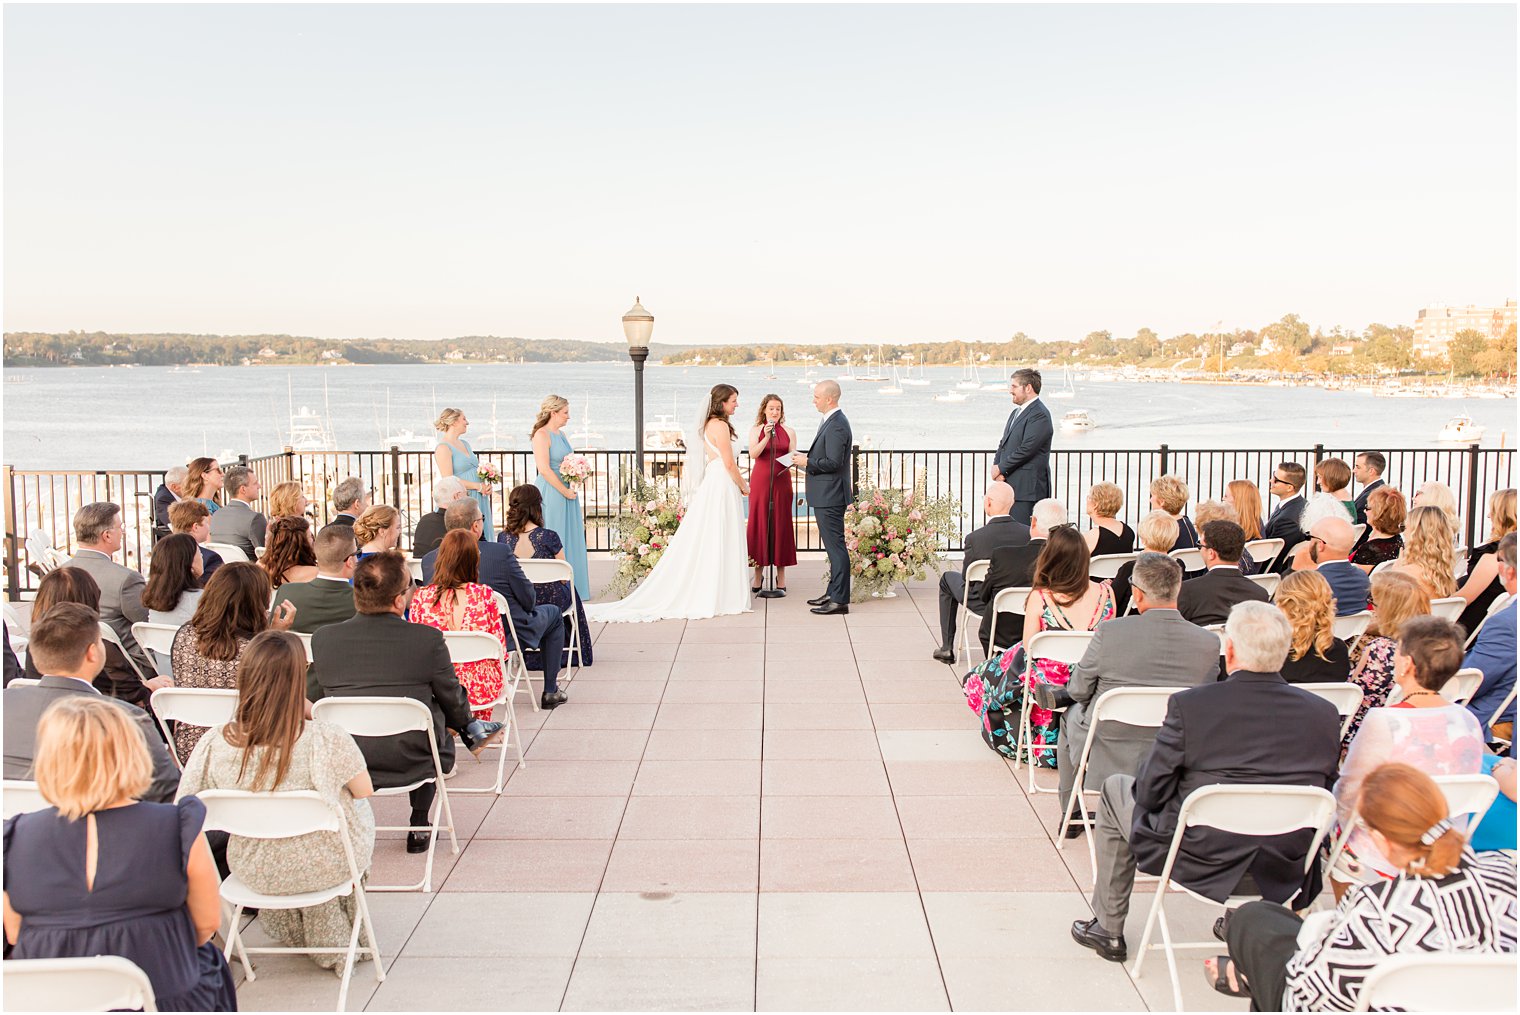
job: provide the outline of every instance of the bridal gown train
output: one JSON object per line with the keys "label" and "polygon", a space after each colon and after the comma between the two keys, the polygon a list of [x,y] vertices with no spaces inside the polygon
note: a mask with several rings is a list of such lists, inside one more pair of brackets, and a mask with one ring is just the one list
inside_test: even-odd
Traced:
{"label": "bridal gown train", "polygon": [[742,495],[727,472],[719,465],[717,451],[703,436],[709,450],[705,472],[698,488],[686,498],[686,514],[659,561],[638,587],[620,602],[586,605],[587,619],[594,622],[647,622],[668,619],[696,620],[750,611],[749,569]]}

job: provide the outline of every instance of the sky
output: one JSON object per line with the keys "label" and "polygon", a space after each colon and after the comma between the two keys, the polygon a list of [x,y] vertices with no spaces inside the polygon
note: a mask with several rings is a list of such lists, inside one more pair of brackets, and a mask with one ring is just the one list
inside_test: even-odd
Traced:
{"label": "sky", "polygon": [[1428,302],[1495,304],[1516,295],[1516,12],[1514,6],[682,6],[58,5],[4,7],[4,329],[293,334],[330,338],[441,338],[472,334],[621,341],[620,316],[640,295],[662,343],[1004,340],[1019,330],[1039,340],[1075,339],[1093,330],[1178,332],[1263,325],[1290,311],[1321,327],[1409,323]]}

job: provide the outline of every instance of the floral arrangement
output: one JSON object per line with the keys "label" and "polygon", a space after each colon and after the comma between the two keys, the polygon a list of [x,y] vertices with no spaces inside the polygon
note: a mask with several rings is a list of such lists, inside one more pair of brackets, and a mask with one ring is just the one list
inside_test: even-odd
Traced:
{"label": "floral arrangement", "polygon": [[594,470],[589,460],[583,454],[573,453],[565,456],[561,461],[559,468],[559,478],[568,486],[574,487],[583,484],[592,474]]}
{"label": "floral arrangement", "polygon": [[952,530],[958,517],[959,505],[952,497],[929,497],[921,484],[911,493],[895,489],[864,489],[853,504],[846,509],[844,529],[851,564],[852,598],[858,601],[872,596],[890,594],[893,584],[926,578],[927,569],[940,570],[940,534]]}
{"label": "floral arrangement", "polygon": [[481,481],[490,484],[494,487],[499,487],[501,483],[501,472],[494,466],[485,462],[480,462],[477,467],[476,471]]}
{"label": "floral arrangement", "polygon": [[619,566],[607,590],[619,597],[627,595],[656,565],[680,524],[685,512],[677,488],[672,485],[656,485],[640,478],[633,493],[623,502],[622,509],[611,523],[613,542],[612,553]]}

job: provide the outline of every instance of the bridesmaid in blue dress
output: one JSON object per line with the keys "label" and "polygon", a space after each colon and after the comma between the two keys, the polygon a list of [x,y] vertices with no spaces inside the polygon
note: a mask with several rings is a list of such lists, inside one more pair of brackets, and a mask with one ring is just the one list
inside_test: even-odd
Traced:
{"label": "bridesmaid in blue dress", "polygon": [[434,450],[435,468],[441,476],[454,476],[462,482],[467,492],[480,506],[484,523],[483,539],[490,540],[494,538],[494,525],[491,501],[493,490],[491,483],[482,480],[478,472],[480,460],[463,437],[468,428],[468,419],[460,409],[446,407],[435,422],[435,427],[442,435],[441,443]]}
{"label": "bridesmaid in blue dress", "polygon": [[558,473],[560,462],[574,449],[562,432],[570,417],[569,403],[564,397],[551,394],[543,400],[532,430],[531,438],[537,474],[534,482],[543,498],[543,526],[558,534],[563,545],[564,559],[570,562],[574,571],[577,594],[583,602],[591,599],[584,521],[578,491],[561,480]]}

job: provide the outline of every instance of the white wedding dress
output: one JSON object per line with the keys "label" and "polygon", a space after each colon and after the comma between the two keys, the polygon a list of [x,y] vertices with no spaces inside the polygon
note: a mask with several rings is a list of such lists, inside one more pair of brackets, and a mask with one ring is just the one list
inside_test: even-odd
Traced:
{"label": "white wedding dress", "polygon": [[741,492],[723,467],[710,468],[722,458],[705,434],[702,439],[707,449],[700,479],[685,494],[685,514],[670,543],[653,569],[627,597],[614,603],[585,605],[587,619],[594,622],[648,622],[667,619],[697,620],[750,611],[749,560]]}

